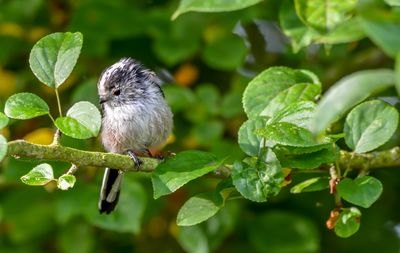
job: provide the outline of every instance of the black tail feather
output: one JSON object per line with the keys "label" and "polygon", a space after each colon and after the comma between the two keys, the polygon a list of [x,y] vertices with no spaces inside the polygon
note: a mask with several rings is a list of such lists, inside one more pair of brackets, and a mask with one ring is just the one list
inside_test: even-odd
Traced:
{"label": "black tail feather", "polygon": [[103,182],[101,187],[100,196],[98,207],[101,214],[104,213],[108,214],[112,212],[115,208],[117,204],[119,199],[122,176],[119,170],[106,168],[103,178]]}

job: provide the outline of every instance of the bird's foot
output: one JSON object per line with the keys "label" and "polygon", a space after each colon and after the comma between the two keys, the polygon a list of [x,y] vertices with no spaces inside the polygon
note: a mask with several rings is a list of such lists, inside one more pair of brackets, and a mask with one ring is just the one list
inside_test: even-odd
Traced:
{"label": "bird's foot", "polygon": [[143,162],[140,160],[132,150],[127,150],[127,153],[130,158],[131,158],[135,165],[136,170],[139,171],[139,168]]}

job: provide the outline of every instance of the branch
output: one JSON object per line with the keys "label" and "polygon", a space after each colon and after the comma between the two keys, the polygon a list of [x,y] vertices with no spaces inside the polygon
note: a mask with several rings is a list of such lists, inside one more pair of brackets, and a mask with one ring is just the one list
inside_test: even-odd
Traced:
{"label": "branch", "polygon": [[[128,171],[153,172],[160,162],[157,158],[140,157],[143,163],[137,171],[132,160],[127,156],[118,154],[99,152],[85,151],[58,145],[46,145],[34,144],[21,140],[16,140],[8,143],[8,155],[18,158],[29,158],[39,160],[52,160],[68,162],[79,167],[87,166],[106,167]],[[400,147],[396,147],[389,150],[382,151],[365,154],[355,154],[341,150],[340,155],[339,164],[342,169],[349,167],[354,170],[373,169],[393,167],[400,167]],[[230,176],[230,166],[224,165],[214,172],[214,176],[225,178]],[[322,170],[307,170],[311,172],[314,171],[319,172]],[[300,173],[306,170],[299,170]]]}

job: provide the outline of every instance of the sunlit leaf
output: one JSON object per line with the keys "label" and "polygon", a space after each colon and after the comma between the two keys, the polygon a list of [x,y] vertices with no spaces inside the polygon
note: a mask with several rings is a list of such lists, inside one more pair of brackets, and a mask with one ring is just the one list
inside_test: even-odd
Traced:
{"label": "sunlit leaf", "polygon": [[56,126],[65,134],[71,137],[79,139],[84,139],[97,136],[99,132],[101,125],[101,116],[99,110],[91,103],[86,101],[82,101],[75,104],[69,109],[65,117],[61,117],[56,119]]}
{"label": "sunlit leaf", "polygon": [[348,114],[344,128],[345,138],[346,144],[357,153],[364,153],[375,149],[387,142],[394,133],[398,125],[399,114],[395,108],[384,102],[379,100],[375,100],[371,101],[368,101],[361,104],[356,107]]}
{"label": "sunlit leaf", "polygon": [[377,179],[371,176],[363,176],[353,180],[348,178],[342,179],[336,187],[338,194],[345,200],[351,203],[365,208],[369,208],[380,196],[383,190],[382,183]]}
{"label": "sunlit leaf", "polygon": [[6,155],[7,154],[8,146],[7,141],[4,136],[0,134],[0,163]]}
{"label": "sunlit leaf", "polygon": [[206,152],[198,151],[192,150],[194,151],[184,151],[160,164],[152,175],[152,181],[155,199],[171,193],[175,191],[190,181],[202,176],[216,169],[220,166],[220,162],[217,161],[214,155]]}
{"label": "sunlit leaf", "polygon": [[54,180],[54,176],[52,166],[46,163],[44,163],[35,167],[29,172],[25,175],[21,177],[21,181],[27,185],[38,186],[44,185],[53,180]]}
{"label": "sunlit leaf", "polygon": [[329,188],[329,177],[314,177],[316,178],[311,178],[304,181],[296,185],[291,188],[290,192],[296,194],[298,193],[309,192],[324,190]]}
{"label": "sunlit leaf", "polygon": [[57,181],[57,187],[62,190],[67,190],[73,187],[76,181],[76,179],[74,175],[65,174],[61,176],[60,176]]}
{"label": "sunlit leaf", "polygon": [[258,116],[277,94],[295,84],[300,83],[319,83],[314,74],[308,71],[300,70],[295,70],[285,67],[271,67],[261,73],[252,80],[247,87],[243,95],[243,107],[248,117],[251,118]]}
{"label": "sunlit leaf", "polygon": [[350,19],[352,12],[357,4],[357,0],[350,0],[346,1],[336,0],[295,0],[296,12],[303,22],[312,27],[316,29],[324,32],[329,31],[333,29],[340,24],[349,19]]}
{"label": "sunlit leaf", "polygon": [[64,134],[71,137],[78,139],[85,139],[93,137],[93,135],[91,131],[86,127],[82,125],[79,121],[73,118],[66,116],[68,117],[60,117],[56,119],[55,124],[60,131]]}
{"label": "sunlit leaf", "polygon": [[34,46],[31,51],[29,61],[32,71],[39,80],[50,87],[57,88],[66,80],[72,71],[76,63],[80,53],[83,41],[83,37],[81,33],[78,32],[74,33],[66,32],[68,33],[54,33],[46,36],[39,40]]}
{"label": "sunlit leaf", "polygon": [[345,77],[332,86],[324,95],[319,104],[313,121],[312,128],[314,133],[319,134],[337,120],[341,118],[350,108],[361,102],[370,96],[391,86],[395,83],[394,71],[387,69],[377,69],[373,70],[369,70],[359,71]]}
{"label": "sunlit leaf", "polygon": [[360,226],[360,220],[361,214],[360,210],[354,207],[350,207],[352,208],[343,208],[336,222],[334,231],[336,235],[343,238],[347,238],[357,232]]}
{"label": "sunlit leaf", "polygon": [[8,98],[6,102],[4,111],[7,116],[11,118],[18,119],[30,119],[39,116],[49,114],[49,108],[46,102],[38,96],[34,94],[30,93],[18,93]]}
{"label": "sunlit leaf", "polygon": [[221,12],[237,10],[245,8],[258,3],[263,0],[232,0],[228,1],[212,0],[204,0],[200,1],[196,0],[181,0],[178,9],[173,13],[172,19],[176,19],[180,15],[187,12],[191,11],[204,12]]}
{"label": "sunlit leaf", "polygon": [[310,130],[310,125],[317,107],[315,103],[308,101],[302,101],[298,102],[295,102],[279,111],[275,113],[273,117],[267,123],[283,122],[290,123],[300,127],[305,128]]}
{"label": "sunlit leaf", "polygon": [[277,94],[260,114],[260,115],[264,116],[268,116],[272,117],[276,113],[290,105],[296,102],[303,101],[315,101],[317,97],[321,92],[321,84],[314,84],[300,83],[292,86],[284,90]]}
{"label": "sunlit leaf", "polygon": [[3,127],[7,126],[8,122],[9,122],[9,118],[4,114],[1,112],[0,113],[0,129],[5,128]]}
{"label": "sunlit leaf", "polygon": [[313,135],[308,130],[290,123],[284,122],[279,122],[270,124],[261,129],[257,130],[256,134],[266,139],[267,143],[270,142],[269,146],[277,144],[290,146],[301,147],[306,147],[318,145],[319,143],[316,142]]}

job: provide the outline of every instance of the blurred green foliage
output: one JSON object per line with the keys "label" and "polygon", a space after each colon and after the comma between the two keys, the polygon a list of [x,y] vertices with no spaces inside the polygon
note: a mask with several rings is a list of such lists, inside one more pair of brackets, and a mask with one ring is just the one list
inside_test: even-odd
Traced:
{"label": "blurred green foliage", "polygon": [[[36,41],[47,34],[60,31],[79,31],[83,34],[84,42],[80,58],[72,74],[60,90],[64,111],[74,103],[85,100],[97,104],[96,80],[104,68],[122,57],[129,56],[160,72],[171,72],[176,83],[164,85],[166,97],[174,112],[174,135],[165,149],[175,151],[194,149],[207,150],[229,162],[241,159],[244,155],[237,143],[237,133],[240,126],[246,119],[241,102],[243,92],[251,78],[268,67],[279,65],[312,70],[320,79],[324,89],[342,77],[357,70],[372,68],[391,67],[400,47],[400,14],[396,1],[360,1],[357,18],[346,9],[334,10],[340,22],[321,27],[322,21],[301,12],[317,6],[306,6],[313,1],[293,1],[266,0],[248,8],[226,13],[186,13],[171,21],[171,17],[179,5],[179,1],[169,0],[112,1],[100,0],[0,0],[0,107],[4,107],[5,100],[12,94],[22,91],[34,92],[47,101],[56,115],[56,101],[52,90],[38,82],[28,68],[29,52]],[[39,163],[10,158],[2,164],[0,179],[0,252],[184,252],[353,252],[399,252],[400,243],[397,193],[400,186],[400,171],[380,171],[374,174],[384,183],[384,192],[377,204],[364,211],[358,234],[346,240],[337,237],[324,226],[329,213],[335,205],[327,191],[290,196],[288,187],[283,189],[280,195],[260,204],[240,200],[228,201],[216,216],[201,224],[189,227],[177,227],[175,221],[179,209],[190,196],[215,188],[217,181],[212,179],[200,179],[166,197],[154,200],[149,176],[136,173],[128,174],[124,183],[119,207],[111,217],[98,215],[97,202],[102,170],[93,168],[79,169],[75,187],[68,191],[57,191],[55,185],[35,188],[24,185],[18,179]],[[23,138],[38,143],[50,143],[53,136],[49,118],[42,117],[24,122],[11,121],[8,127],[2,132],[9,140]],[[102,150],[98,140],[77,140],[63,136],[61,141],[64,145],[87,150]],[[60,162],[50,162],[57,178],[70,166]],[[295,174],[292,185],[308,178],[306,174]],[[350,210],[346,214],[353,222],[358,212]],[[395,94],[393,90],[382,95],[394,99]],[[324,45],[317,44],[322,42],[346,44]],[[305,16],[296,16],[296,10]],[[303,21],[311,26],[299,25]]]}

